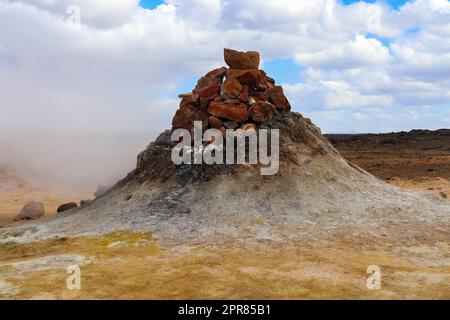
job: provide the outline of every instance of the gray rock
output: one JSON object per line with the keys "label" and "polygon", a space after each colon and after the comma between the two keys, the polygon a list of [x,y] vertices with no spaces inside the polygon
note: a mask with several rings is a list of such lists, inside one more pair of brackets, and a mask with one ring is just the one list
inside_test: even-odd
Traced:
{"label": "gray rock", "polygon": [[224,124],[225,128],[229,129],[233,129],[233,130],[239,127],[238,123],[237,123],[234,121],[226,121],[228,122],[224,122]]}
{"label": "gray rock", "polygon": [[37,219],[45,215],[45,210],[42,202],[30,202],[28,203],[27,203],[16,217],[14,220],[16,221],[21,220],[32,220]]}
{"label": "gray rock", "polygon": [[87,206],[93,202],[92,200],[81,200],[80,203],[80,207],[84,207]]}
{"label": "gray rock", "polygon": [[58,213],[59,213],[73,209],[78,208],[78,205],[76,203],[72,202],[68,203],[62,205],[58,207],[57,212]]}

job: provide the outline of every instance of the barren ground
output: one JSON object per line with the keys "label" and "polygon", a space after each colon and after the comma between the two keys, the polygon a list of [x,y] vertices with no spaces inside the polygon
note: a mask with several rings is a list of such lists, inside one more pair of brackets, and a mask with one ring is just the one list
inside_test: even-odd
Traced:
{"label": "barren ground", "polygon": [[[111,298],[134,299],[330,299],[350,298],[363,299],[450,299],[450,251],[448,242],[437,242],[426,245],[404,245],[393,248],[383,243],[355,243],[346,238],[327,245],[315,244],[299,246],[295,244],[262,241],[250,247],[185,245],[168,248],[162,246],[152,234],[122,231],[97,237],[59,238],[24,244],[8,243],[0,246],[0,298],[27,299],[96,299]],[[433,144],[433,152],[424,150],[422,145],[414,151],[414,144],[408,146],[408,150],[383,144],[377,149],[378,143],[365,143],[358,140],[355,144],[334,142],[344,157],[387,182],[408,189],[436,194],[443,198],[450,196],[450,152]],[[7,187],[3,185],[0,195],[0,217],[6,225],[20,209],[23,204],[30,200],[43,201],[50,216],[61,202],[90,198],[82,191],[62,194],[28,188],[17,184]],[[66,266],[78,263],[81,269],[82,290],[69,291],[66,287]],[[382,290],[368,290],[366,286],[366,268],[374,263],[382,269]],[[444,148],[448,142],[448,137],[441,137]]]}

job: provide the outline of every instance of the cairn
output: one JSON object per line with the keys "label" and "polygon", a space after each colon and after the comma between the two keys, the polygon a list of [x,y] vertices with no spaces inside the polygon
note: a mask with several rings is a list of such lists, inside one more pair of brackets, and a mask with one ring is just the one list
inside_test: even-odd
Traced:
{"label": "cairn", "polygon": [[219,129],[225,135],[227,129],[241,129],[245,131],[257,128],[263,124],[271,121],[275,113],[282,113],[291,109],[291,105],[285,96],[282,87],[275,84],[275,80],[269,77],[263,70],[259,70],[260,60],[260,54],[254,51],[242,52],[224,48],[225,63],[230,67],[222,67],[211,71],[199,79],[197,85],[191,93],[180,94],[181,101],[180,106],[172,121],[172,130],[181,129],[193,130],[195,121],[202,121],[204,131],[210,128]]}

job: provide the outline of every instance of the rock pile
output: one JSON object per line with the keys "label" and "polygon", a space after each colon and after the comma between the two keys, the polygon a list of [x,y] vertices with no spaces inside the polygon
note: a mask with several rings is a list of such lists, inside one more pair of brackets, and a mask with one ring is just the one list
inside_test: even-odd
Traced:
{"label": "rock pile", "polygon": [[190,93],[178,95],[181,99],[180,106],[172,121],[173,130],[182,128],[192,131],[195,121],[202,121],[204,130],[211,128],[218,129],[225,133],[226,129],[236,129],[241,128],[245,130],[257,128],[258,125],[271,121],[274,114],[278,112],[290,111],[291,107],[289,101],[285,96],[282,87],[275,84],[275,80],[267,76],[263,70],[259,70],[260,59],[259,52],[241,52],[225,48],[224,53],[225,61],[230,68],[222,67],[211,71],[199,79],[196,88]]}

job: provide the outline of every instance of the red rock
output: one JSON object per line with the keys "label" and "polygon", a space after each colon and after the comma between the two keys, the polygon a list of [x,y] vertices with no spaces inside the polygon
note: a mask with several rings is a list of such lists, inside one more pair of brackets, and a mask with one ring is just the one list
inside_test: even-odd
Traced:
{"label": "red rock", "polygon": [[269,95],[267,91],[260,91],[250,90],[250,91],[249,95],[255,99],[257,101],[267,101],[269,99]]}
{"label": "red rock", "polygon": [[196,94],[203,89],[215,85],[221,86],[222,82],[222,79],[219,78],[203,77],[199,79],[195,88],[193,91],[194,94]]}
{"label": "red rock", "polygon": [[269,90],[269,101],[270,101],[279,109],[285,110],[289,111],[291,108],[287,98],[285,97],[283,89],[281,86],[275,86],[275,87]]}
{"label": "red rock", "polygon": [[231,99],[223,101],[223,103],[228,104],[239,104],[242,102],[238,99]]}
{"label": "red rock", "polygon": [[230,49],[224,49],[224,53],[225,61],[230,68],[235,69],[258,69],[260,62],[260,56],[258,52],[253,51],[243,52],[237,51]]}
{"label": "red rock", "polygon": [[201,99],[202,98],[211,97],[211,96],[220,94],[220,90],[221,88],[220,84],[213,82],[208,86],[204,87],[201,89],[199,89],[197,93]]}
{"label": "red rock", "polygon": [[249,87],[246,85],[244,85],[239,95],[239,100],[245,103],[248,103],[250,97],[249,94]]}
{"label": "red rock", "polygon": [[212,102],[207,109],[209,113],[214,116],[231,120],[241,123],[247,120],[249,115],[248,114],[247,106],[243,104],[228,104],[221,102]]}
{"label": "red rock", "polygon": [[194,126],[194,121],[202,121],[204,130],[208,127],[208,122],[209,114],[205,111],[199,109],[191,105],[187,105],[183,108],[178,110],[175,115],[172,122],[173,129],[183,128],[188,130],[192,130]]}
{"label": "red rock", "polygon": [[212,101],[216,101],[216,99],[219,99],[220,101],[220,96],[217,94],[212,95],[207,97],[201,97],[200,100],[200,107],[205,110],[206,110],[208,106]]}
{"label": "red rock", "polygon": [[249,109],[249,113],[251,118],[256,122],[259,123],[263,123],[268,122],[272,120],[273,114],[276,110],[275,106],[268,102],[262,101],[258,101]]}
{"label": "red rock", "polygon": [[227,79],[234,78],[238,80],[241,84],[260,89],[267,89],[267,84],[265,72],[261,70],[238,70],[228,69],[226,74]]}
{"label": "red rock", "polygon": [[209,124],[212,128],[219,129],[223,126],[223,122],[219,118],[212,116],[210,116],[209,119]]}
{"label": "red rock", "polygon": [[189,95],[184,95],[180,103],[180,109],[182,109],[189,105],[195,106],[196,105],[197,105],[199,97],[198,95],[191,94]]}
{"label": "red rock", "polygon": [[193,95],[193,93],[182,93],[184,94],[180,94],[177,96],[181,99],[188,98],[188,97],[192,97]]}
{"label": "red rock", "polygon": [[222,86],[221,91],[221,95],[222,99],[226,100],[227,99],[233,99],[238,98],[243,88],[243,87],[237,79],[233,78],[228,78],[230,79],[225,80]]}
{"label": "red rock", "polygon": [[222,81],[224,77],[225,77],[227,69],[226,67],[220,67],[222,68],[218,68],[209,72],[204,76],[207,78],[220,78]]}

